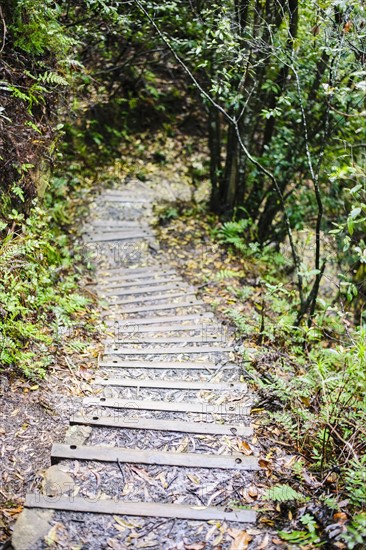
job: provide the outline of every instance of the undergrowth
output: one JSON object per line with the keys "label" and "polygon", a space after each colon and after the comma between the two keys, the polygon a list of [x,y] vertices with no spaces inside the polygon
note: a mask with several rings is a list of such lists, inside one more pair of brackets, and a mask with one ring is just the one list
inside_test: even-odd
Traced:
{"label": "undergrowth", "polygon": [[169,240],[173,227],[185,235],[186,262],[192,257],[192,248],[199,248],[202,238],[210,252],[205,259],[207,266],[217,271],[208,279],[203,271],[199,274],[205,286],[214,287],[218,298],[222,296],[221,310],[236,327],[237,336],[246,342],[245,372],[258,394],[256,423],[263,432],[263,442],[269,436],[292,454],[285,471],[275,463],[278,449],[266,443],[264,449],[269,462],[268,477],[271,483],[265,498],[274,504],[272,521],[279,525],[279,537],[292,547],[307,548],[327,547],[363,549],[366,543],[366,430],[366,328],[352,324],[349,313],[328,296],[323,295],[319,301],[317,313],[311,325],[295,325],[297,300],[288,260],[284,254],[272,247],[247,246],[246,239],[251,226],[244,220],[222,224],[209,217],[187,212],[170,220],[170,226],[163,238]]}
{"label": "undergrowth", "polygon": [[20,229],[16,233],[10,229],[0,246],[0,370],[6,373],[17,372],[29,378],[43,377],[47,368],[54,360],[60,340],[61,331],[66,327],[70,329],[79,323],[82,316],[88,317],[91,313],[92,300],[78,290],[78,281],[83,257],[75,258],[77,252],[75,242],[71,248],[71,237],[68,227],[72,220],[72,201],[67,201],[67,196],[70,192],[67,182],[61,178],[54,177],[50,183],[48,193],[42,205],[34,199],[30,214],[27,218],[14,210],[12,214],[14,225]]}

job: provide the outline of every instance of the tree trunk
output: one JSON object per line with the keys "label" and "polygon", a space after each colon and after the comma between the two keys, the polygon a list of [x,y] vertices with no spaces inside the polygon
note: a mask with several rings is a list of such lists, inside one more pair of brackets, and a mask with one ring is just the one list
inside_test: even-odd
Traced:
{"label": "tree trunk", "polygon": [[210,172],[211,186],[210,209],[217,213],[220,211],[220,197],[219,180],[221,172],[221,131],[220,116],[218,110],[211,105],[209,108],[209,139],[210,161]]}

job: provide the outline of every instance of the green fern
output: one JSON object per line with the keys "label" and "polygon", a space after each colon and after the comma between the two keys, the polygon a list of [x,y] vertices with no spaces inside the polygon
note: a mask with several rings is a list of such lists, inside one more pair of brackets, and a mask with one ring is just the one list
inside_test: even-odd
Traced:
{"label": "green fern", "polygon": [[244,232],[250,225],[249,220],[243,219],[236,222],[228,222],[224,223],[222,227],[218,231],[218,235],[219,241],[223,243],[232,245],[236,248],[241,251],[245,251],[247,247],[244,240]]}
{"label": "green fern", "polygon": [[215,278],[217,281],[221,281],[223,280],[242,276],[242,273],[237,271],[235,271],[228,269],[225,269],[221,270],[215,274]]}
{"label": "green fern", "polygon": [[48,84],[63,86],[68,86],[69,84],[67,80],[65,78],[58,74],[54,72],[47,71],[39,77],[39,81],[44,82]]}
{"label": "green fern", "polygon": [[302,494],[298,492],[288,485],[283,484],[281,485],[277,485],[268,489],[263,497],[265,500],[269,500],[282,503],[292,501],[303,501],[307,498]]}
{"label": "green fern", "polygon": [[9,89],[12,93],[13,96],[28,103],[30,102],[30,99],[28,95],[20,90],[20,89],[13,85],[9,85]]}
{"label": "green fern", "polygon": [[74,352],[81,353],[85,351],[88,347],[88,343],[76,340],[70,342],[65,346],[65,350],[70,353]]}
{"label": "green fern", "polygon": [[364,512],[355,516],[351,522],[347,527],[346,534],[341,537],[347,544],[347,548],[351,550],[355,548],[366,548],[366,513]]}

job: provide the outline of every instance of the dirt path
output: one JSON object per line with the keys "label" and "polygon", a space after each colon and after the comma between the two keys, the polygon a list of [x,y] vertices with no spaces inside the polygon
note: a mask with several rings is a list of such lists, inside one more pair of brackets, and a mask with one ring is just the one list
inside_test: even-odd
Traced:
{"label": "dirt path", "polygon": [[196,291],[169,264],[156,259],[158,246],[149,224],[156,191],[140,182],[131,182],[119,189],[104,191],[95,203],[93,218],[85,231],[85,245],[97,267],[95,290],[102,299],[103,313],[107,327],[104,354],[100,359],[90,395],[76,404],[70,415],[70,428],[64,443],[54,443],[51,454],[52,467],[47,471],[42,489],[27,496],[25,508],[14,529],[13,546],[18,550],[49,548],[117,549],[130,548],[178,549],[229,548],[235,549],[260,548],[264,533],[255,526],[256,516],[254,508],[243,506],[244,496],[251,489],[258,465],[256,449],[251,443],[250,407],[254,400],[242,378],[240,350],[228,328],[220,323],[206,305],[196,297]]}

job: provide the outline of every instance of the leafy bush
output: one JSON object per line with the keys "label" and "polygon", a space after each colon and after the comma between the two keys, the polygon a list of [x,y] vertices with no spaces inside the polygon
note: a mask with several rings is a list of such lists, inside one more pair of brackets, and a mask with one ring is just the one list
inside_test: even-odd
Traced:
{"label": "leafy bush", "polygon": [[78,315],[89,306],[91,300],[78,293],[77,278],[73,272],[68,238],[52,221],[52,208],[42,207],[34,204],[29,216],[25,221],[24,216],[14,213],[23,230],[17,234],[11,233],[0,243],[0,368],[5,371],[16,370],[31,378],[44,375],[46,367],[52,362],[60,325],[72,325],[76,323]]}

